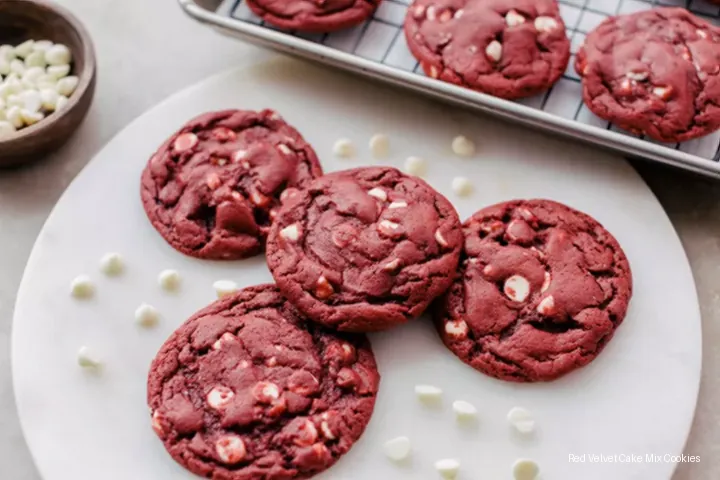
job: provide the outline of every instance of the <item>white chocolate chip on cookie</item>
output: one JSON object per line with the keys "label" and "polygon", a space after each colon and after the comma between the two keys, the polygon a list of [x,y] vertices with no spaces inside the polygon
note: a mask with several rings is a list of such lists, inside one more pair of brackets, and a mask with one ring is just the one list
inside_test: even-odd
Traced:
{"label": "white chocolate chip on cookie", "polygon": [[408,206],[407,202],[403,201],[393,201],[388,207],[388,209],[394,209],[405,208]]}
{"label": "white chocolate chip on cookie", "polygon": [[449,245],[447,241],[439,229],[435,231],[434,237],[438,244],[443,247],[447,247]]}
{"label": "white chocolate chip on cookie", "polygon": [[536,311],[542,315],[551,315],[555,313],[555,306],[554,299],[552,295],[545,297],[538,305]]}
{"label": "white chocolate chip on cookie", "polygon": [[292,224],[280,230],[280,235],[283,239],[288,240],[294,242],[298,240],[300,232],[299,233],[299,228],[297,224]]}
{"label": "white chocolate chip on cookie", "polygon": [[551,282],[551,275],[547,270],[544,274],[544,280],[541,289],[541,293],[543,293],[549,289]]}
{"label": "white chocolate chip on cookie", "polygon": [[220,385],[218,385],[209,392],[206,397],[207,402],[210,407],[216,410],[220,410],[229,404],[230,401],[234,395],[234,393],[230,388]]}
{"label": "white chocolate chip on cookie", "polygon": [[514,275],[505,280],[503,291],[507,297],[516,302],[524,302],[527,298],[530,292],[530,285],[527,279],[519,275]]}
{"label": "white chocolate chip on cookie", "polygon": [[225,435],[216,442],[216,452],[223,463],[230,465],[236,464],[242,461],[246,456],[246,448],[242,439],[236,435]]}
{"label": "white chocolate chip on cookie", "polygon": [[501,43],[496,40],[492,40],[486,47],[485,52],[487,57],[494,62],[498,62],[502,59],[503,48]]}
{"label": "white chocolate chip on cookie", "polygon": [[186,151],[191,149],[197,145],[199,141],[197,136],[193,133],[185,133],[178,136],[173,143],[173,147],[174,151],[178,153]]}
{"label": "white chocolate chip on cookie", "polygon": [[320,299],[323,300],[328,298],[334,294],[334,288],[323,274],[318,279],[316,283],[315,296]]}
{"label": "white chocolate chip on cookie", "polygon": [[514,27],[525,23],[526,20],[524,16],[520,14],[515,10],[510,10],[505,17],[506,24],[510,27]]}
{"label": "white chocolate chip on cookie", "polygon": [[449,335],[459,338],[465,338],[468,333],[468,327],[467,323],[463,320],[455,320],[446,322],[445,327],[445,332]]}
{"label": "white chocolate chip on cookie", "polygon": [[258,402],[265,403],[269,404],[278,399],[280,394],[278,386],[274,383],[261,381],[256,384],[253,388],[252,392],[254,396]]}
{"label": "white chocolate chip on cookie", "polygon": [[389,236],[393,235],[398,228],[399,228],[399,224],[388,220],[383,220],[378,223],[377,229],[380,233]]}
{"label": "white chocolate chip on cookie", "polygon": [[370,196],[374,197],[382,201],[386,201],[387,199],[387,193],[384,189],[377,187],[375,187],[367,192]]}
{"label": "white chocolate chip on cookie", "polygon": [[540,32],[548,33],[553,31],[558,28],[558,22],[554,18],[545,16],[540,16],[535,19],[534,24],[535,28]]}

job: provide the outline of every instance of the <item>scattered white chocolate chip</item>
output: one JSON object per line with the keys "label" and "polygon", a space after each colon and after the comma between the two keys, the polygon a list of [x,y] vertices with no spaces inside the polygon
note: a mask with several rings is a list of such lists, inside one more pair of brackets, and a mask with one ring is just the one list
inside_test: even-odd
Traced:
{"label": "scattered white chocolate chip", "polygon": [[234,395],[234,393],[230,388],[220,385],[218,385],[211,390],[207,395],[206,399],[209,406],[214,409],[219,410],[226,406],[230,401]]}
{"label": "scattered white chocolate chip", "polygon": [[403,201],[395,201],[391,203],[390,203],[388,207],[388,209],[394,209],[405,208],[408,206],[407,202]]}
{"label": "scattered white chocolate chip", "polygon": [[80,275],[74,279],[71,283],[71,293],[73,297],[80,298],[87,298],[92,297],[95,291],[95,287],[92,281],[89,276],[85,275]]}
{"label": "scattered white chocolate chip", "polygon": [[697,28],[696,33],[700,38],[707,38],[708,35],[706,31],[699,29],[698,30]]}
{"label": "scattered white chocolate chip", "polygon": [[431,403],[438,403],[442,398],[442,391],[440,388],[430,385],[421,385],[423,384],[414,386],[415,393],[417,397],[421,402],[430,404]]}
{"label": "scattered white chocolate chip", "polygon": [[181,283],[181,278],[179,272],[171,269],[167,269],[160,272],[158,276],[158,283],[160,287],[164,290],[169,291],[174,291],[178,289]]}
{"label": "scattered white chocolate chip", "polygon": [[463,197],[468,196],[472,193],[474,189],[473,185],[470,180],[464,177],[455,177],[452,181],[452,188],[456,195]]}
{"label": "scattered white chocolate chip", "polygon": [[218,298],[220,299],[230,295],[236,292],[240,289],[236,282],[229,280],[219,280],[213,283],[213,287],[216,292]]}
{"label": "scattered white chocolate chip", "polygon": [[453,17],[453,18],[457,19],[461,18],[464,14],[464,10],[462,9],[458,9],[455,13]]}
{"label": "scattered white chocolate chip", "polygon": [[216,442],[216,452],[223,463],[230,465],[236,464],[242,461],[246,455],[246,448],[242,439],[236,435],[225,435]]}
{"label": "scattered white chocolate chip", "polygon": [[453,480],[456,478],[460,468],[460,464],[457,460],[453,459],[443,459],[438,461],[434,463],[435,468],[440,474],[443,479],[448,480]]}
{"label": "scattered white chocolate chip", "polygon": [[511,10],[506,14],[505,19],[507,26],[512,27],[517,26],[521,24],[524,24],[526,20],[525,17],[514,10]]}
{"label": "scattered white chocolate chip", "polygon": [[341,158],[349,158],[353,157],[355,153],[355,149],[353,143],[348,139],[343,138],[339,139],[334,143],[333,150],[334,155]]}
{"label": "scattered white chocolate chip", "polygon": [[370,196],[374,197],[382,201],[386,201],[387,199],[387,193],[384,189],[377,187],[375,187],[367,192]]}
{"label": "scattered white chocolate chip", "polygon": [[534,24],[535,28],[540,32],[545,32],[545,33],[553,31],[558,28],[558,23],[554,18],[545,16],[540,16],[535,19]]}
{"label": "scattered white chocolate chip", "polygon": [[524,302],[527,298],[530,292],[530,285],[527,279],[526,279],[520,275],[514,275],[508,278],[507,278],[504,284],[503,291],[508,298],[516,302]]}
{"label": "scattered white chocolate chip", "polygon": [[463,320],[455,320],[446,322],[445,327],[445,332],[449,335],[457,337],[465,337],[468,332],[468,328],[467,323]]}
{"label": "scattered white chocolate chip", "polygon": [[459,400],[454,402],[453,402],[452,406],[456,416],[456,419],[461,422],[473,420],[477,417],[477,408],[473,405],[466,401]]}
{"label": "scattered white chocolate chip", "polygon": [[426,161],[420,157],[410,156],[405,160],[404,167],[405,172],[411,175],[421,177],[426,174],[427,168]]}
{"label": "scattered white chocolate chip", "polygon": [[501,43],[496,40],[492,40],[487,46],[485,50],[486,56],[494,62],[499,62],[502,57],[503,48]]}
{"label": "scattered white chocolate chip", "polygon": [[396,462],[400,462],[408,458],[411,452],[411,444],[409,438],[404,436],[402,436],[386,441],[383,446],[384,453],[389,459]]}
{"label": "scattered white chocolate chip", "polygon": [[533,432],[535,428],[535,421],[531,413],[527,410],[521,407],[514,407],[508,412],[507,417],[508,422],[520,433],[525,434],[529,434]]}
{"label": "scattered white chocolate chip", "polygon": [[277,385],[273,383],[261,381],[257,383],[253,389],[253,394],[257,400],[266,403],[270,403],[274,400],[277,400],[279,397],[279,389]]}
{"label": "scattered white chocolate chip", "polygon": [[103,273],[109,276],[117,276],[123,272],[125,267],[123,257],[118,253],[112,252],[104,255],[101,259],[100,264],[100,268]]}
{"label": "scattered white chocolate chip", "polygon": [[68,47],[64,45],[60,44],[55,44],[45,50],[45,54],[44,54],[46,63],[50,65],[67,65],[71,63],[72,59],[72,55]]}
{"label": "scattered white chocolate chip", "polygon": [[474,142],[462,135],[457,135],[453,140],[451,145],[453,153],[459,156],[464,157],[469,157],[475,154],[476,148]]}
{"label": "scattered white chocolate chip", "polygon": [[280,230],[280,236],[285,239],[294,242],[299,239],[299,228],[297,224],[292,224]]}
{"label": "scattered white chocolate chip", "polygon": [[102,365],[102,361],[99,358],[90,348],[86,346],[82,346],[78,351],[77,356],[77,361],[79,366],[85,368],[98,368]]}
{"label": "scattered white chocolate chip", "polygon": [[157,325],[159,321],[160,317],[159,312],[152,306],[146,303],[142,303],[135,311],[135,319],[137,324],[142,327],[147,328],[151,328]]}
{"label": "scattered white chocolate chip", "polygon": [[372,156],[377,159],[386,158],[389,154],[390,148],[390,144],[389,137],[384,134],[374,134],[369,141],[369,145]]}
{"label": "scattered white chocolate chip", "polygon": [[514,478],[516,480],[535,480],[539,473],[539,468],[537,464],[533,461],[528,459],[518,459],[514,464],[512,469]]}
{"label": "scattered white chocolate chip", "polygon": [[555,306],[554,299],[552,295],[545,297],[538,305],[537,308],[537,312],[543,315],[550,315],[554,313]]}

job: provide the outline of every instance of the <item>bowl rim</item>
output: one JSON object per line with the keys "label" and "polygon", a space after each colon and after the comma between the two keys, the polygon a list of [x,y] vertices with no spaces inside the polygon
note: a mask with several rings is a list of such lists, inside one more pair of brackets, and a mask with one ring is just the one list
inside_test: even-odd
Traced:
{"label": "bowl rim", "polygon": [[15,135],[0,141],[0,147],[11,145],[15,143],[24,141],[50,129],[72,111],[84,97],[94,81],[96,73],[96,60],[94,46],[90,34],[78,18],[66,8],[55,3],[50,3],[40,0],[10,0],[17,3],[28,4],[36,9],[46,11],[63,18],[80,37],[81,41],[84,64],[82,71],[74,74],[79,80],[78,86],[70,97],[67,105],[59,112],[54,112],[49,116],[34,125],[28,126],[16,131]]}

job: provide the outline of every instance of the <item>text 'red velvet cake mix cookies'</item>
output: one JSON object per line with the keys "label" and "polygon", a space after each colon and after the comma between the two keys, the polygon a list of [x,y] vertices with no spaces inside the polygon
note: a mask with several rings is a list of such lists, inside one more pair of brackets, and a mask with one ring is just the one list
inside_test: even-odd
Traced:
{"label": "text 'red velvet cake mix cookies'", "polygon": [[462,360],[483,373],[503,380],[528,382],[552,380],[592,361],[609,341],[625,316],[632,290],[631,272],[627,258],[616,240],[596,221],[587,215],[550,200],[518,200],[488,207],[474,214],[464,225],[465,245],[460,275],[446,295],[434,305],[434,316],[438,330],[446,346]]}
{"label": "text 'red velvet cake mix cookies'", "polygon": [[284,202],[269,236],[267,250],[268,264],[279,287],[291,302],[310,319],[335,329],[349,331],[377,331],[387,329],[420,315],[434,298],[442,294],[450,285],[455,275],[462,245],[461,225],[456,212],[450,202],[420,179],[408,176],[391,167],[368,167],[332,173],[313,181],[306,190],[295,194]]}
{"label": "text 'red velvet cake mix cookies'", "polygon": [[381,0],[247,0],[248,7],[257,15],[270,24],[286,29],[291,30],[310,32],[327,32],[344,29],[361,23],[370,17],[379,4]]}
{"label": "text 'red velvet cake mix cookies'", "polygon": [[167,339],[151,366],[147,393],[154,429],[174,459],[192,472],[216,480],[282,480],[307,478],[328,468],[347,452],[363,433],[373,410],[380,379],[368,340],[362,335],[328,333],[315,325],[305,323],[274,285],[265,285],[248,288],[214,303],[194,315]]}
{"label": "text 'red velvet cake mix cookies'", "polygon": [[706,135],[720,128],[720,29],[681,8],[656,8],[629,15],[608,18],[588,35],[584,45],[578,53],[575,67],[582,79],[584,100],[590,110],[600,117],[628,130],[665,142],[680,142]]}
{"label": "text 'red velvet cake mix cookies'", "polygon": [[316,154],[302,136],[276,113],[270,110],[259,111],[228,110],[204,114],[190,121],[166,141],[150,159],[142,175],[141,194],[143,205],[152,224],[170,245],[184,254],[207,259],[236,259],[245,258],[261,252],[271,223],[286,189],[300,188],[322,173]]}
{"label": "text 'red velvet cake mix cookies'", "polygon": [[500,97],[511,99],[534,95],[552,86],[565,71],[570,55],[570,45],[556,0],[416,0],[408,10],[404,27],[408,46],[428,76]]}

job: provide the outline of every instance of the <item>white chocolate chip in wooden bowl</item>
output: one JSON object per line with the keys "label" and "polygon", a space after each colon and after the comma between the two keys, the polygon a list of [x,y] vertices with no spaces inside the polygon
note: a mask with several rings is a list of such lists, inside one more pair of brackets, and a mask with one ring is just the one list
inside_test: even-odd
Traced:
{"label": "white chocolate chip in wooden bowl", "polygon": [[181,284],[181,277],[178,271],[171,269],[165,269],[159,273],[158,278],[158,283],[160,287],[164,290],[172,292],[178,290]]}
{"label": "white chocolate chip in wooden bowl", "polygon": [[213,283],[213,287],[219,300],[230,295],[240,290],[240,288],[236,282],[229,280],[219,280]]}
{"label": "white chocolate chip in wooden bowl", "polygon": [[537,464],[533,461],[529,459],[517,459],[513,465],[512,470],[513,476],[515,480],[536,480],[539,474],[539,468]]}
{"label": "white chocolate chip in wooden bowl", "polygon": [[387,458],[394,462],[401,462],[407,459],[410,455],[412,447],[409,438],[404,436],[400,436],[387,441],[383,445],[383,450]]}
{"label": "white chocolate chip in wooden bowl", "polygon": [[146,303],[142,303],[135,311],[135,320],[137,324],[141,327],[146,328],[153,328],[158,324],[160,319],[160,315],[158,311],[153,306]]}
{"label": "white chocolate chip in wooden bowl", "polygon": [[485,50],[485,55],[493,62],[498,62],[502,59],[503,48],[501,43],[496,40],[492,40],[487,46]]}
{"label": "white chocolate chip in wooden bowl", "polygon": [[78,275],[71,283],[71,295],[76,298],[81,299],[85,299],[89,298],[93,296],[95,292],[95,287],[93,282],[89,276],[85,275]]}
{"label": "white chocolate chip in wooden bowl", "polygon": [[534,432],[536,423],[534,418],[530,412],[524,408],[520,407],[514,407],[507,413],[507,419],[510,425],[519,433],[526,435],[530,434]]}
{"label": "white chocolate chip in wooden bowl", "polygon": [[370,139],[369,144],[371,155],[376,159],[381,159],[385,158],[389,155],[390,151],[390,140],[388,136],[381,133],[373,135]]}
{"label": "white chocolate chip in wooden bowl", "polygon": [[355,153],[355,149],[354,145],[351,140],[345,138],[341,138],[336,141],[333,146],[333,154],[338,157],[348,159],[354,157]]}
{"label": "white chocolate chip in wooden bowl", "polygon": [[442,390],[438,387],[431,385],[418,384],[414,388],[415,393],[419,401],[425,404],[437,404],[441,402],[442,398]]}
{"label": "white chocolate chip in wooden bowl", "polygon": [[460,463],[455,459],[442,459],[435,462],[434,466],[444,480],[454,480],[456,479],[460,469]]}
{"label": "white chocolate chip in wooden bowl", "polygon": [[466,197],[472,194],[474,190],[474,187],[471,181],[465,177],[455,177],[452,181],[452,188],[455,194],[461,197]]}
{"label": "white chocolate chip in wooden bowl", "polygon": [[470,422],[476,420],[478,411],[476,407],[472,404],[466,401],[461,400],[453,401],[452,407],[458,422]]}
{"label": "white chocolate chip in wooden bowl", "polygon": [[530,293],[530,285],[527,279],[520,275],[513,275],[505,280],[503,290],[505,295],[512,301],[521,303],[526,300]]}
{"label": "white chocolate chip in wooden bowl", "polygon": [[414,156],[410,156],[405,160],[404,167],[404,171],[408,174],[420,177],[424,176],[427,172],[427,162],[423,159],[419,157]]}
{"label": "white chocolate chip in wooden bowl", "polygon": [[100,268],[103,273],[108,276],[117,276],[123,273],[125,266],[124,259],[119,253],[111,252],[104,255],[101,259],[100,264]]}

